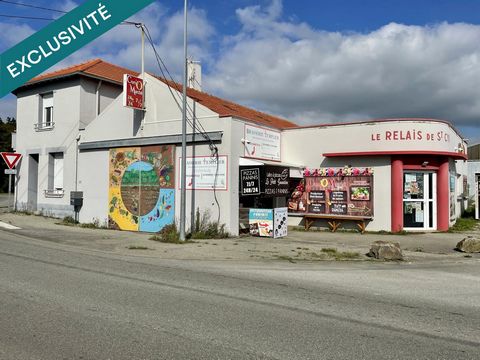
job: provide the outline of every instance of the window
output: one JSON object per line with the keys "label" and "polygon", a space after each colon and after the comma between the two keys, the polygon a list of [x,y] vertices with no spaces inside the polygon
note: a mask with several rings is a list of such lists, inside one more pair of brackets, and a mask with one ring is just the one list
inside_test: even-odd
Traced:
{"label": "window", "polygon": [[63,183],[64,161],[64,154],[60,152],[56,153],[50,153],[48,163],[48,188],[45,192],[46,197],[62,197],[64,194]]}
{"label": "window", "polygon": [[38,131],[43,130],[49,130],[53,129],[54,124],[53,119],[54,112],[53,105],[53,93],[49,93],[41,95],[41,105],[38,124],[35,125],[35,129]]}

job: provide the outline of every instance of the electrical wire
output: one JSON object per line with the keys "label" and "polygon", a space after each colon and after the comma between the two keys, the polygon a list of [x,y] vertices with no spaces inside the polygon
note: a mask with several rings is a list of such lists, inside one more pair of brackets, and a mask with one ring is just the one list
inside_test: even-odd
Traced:
{"label": "electrical wire", "polygon": [[36,17],[24,16],[12,15],[4,14],[0,14],[0,17],[8,18],[21,19],[38,20],[43,20],[52,21],[56,19],[50,18]]}
{"label": "electrical wire", "polygon": [[61,13],[68,13],[65,11],[59,10],[50,8],[33,5],[29,4],[12,1],[6,0],[0,0],[0,2],[6,3],[9,4],[31,8],[39,9],[43,10],[56,12]]}
{"label": "electrical wire", "polygon": [[[0,0],[1,3],[11,4],[14,5],[43,10],[55,12],[65,14],[69,12],[67,11],[66,11],[50,8],[23,3],[7,0]],[[0,15],[1,17],[14,18],[24,19],[39,20],[47,20],[52,21],[57,20],[52,18],[32,17],[27,16],[7,15]],[[122,25],[134,25],[136,26],[141,24],[142,23],[127,21],[123,21],[119,24]]]}
{"label": "electrical wire", "polygon": [[[186,120],[195,132],[196,129],[205,139],[209,141],[209,147],[216,164],[216,169],[213,187],[214,199],[218,208],[217,219],[217,226],[220,226],[220,214],[221,210],[216,191],[219,168],[219,162],[218,147],[216,146],[208,135],[205,129],[196,116],[193,110],[187,102],[187,111],[194,121],[196,120],[194,124],[187,116]],[[166,80],[166,84],[171,94],[179,109],[182,110],[182,107],[177,99],[168,82],[170,80],[174,84],[178,84],[173,78],[163,60],[158,53],[148,28],[145,24],[136,27],[141,27],[145,30],[145,34],[155,54],[158,66],[163,77]],[[169,80],[166,76],[165,73],[169,75]],[[180,89],[174,89],[178,92]]]}

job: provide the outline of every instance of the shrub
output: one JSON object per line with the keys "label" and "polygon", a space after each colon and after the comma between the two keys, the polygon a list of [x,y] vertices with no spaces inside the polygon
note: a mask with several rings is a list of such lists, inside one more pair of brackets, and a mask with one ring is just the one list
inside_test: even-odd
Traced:
{"label": "shrub", "polygon": [[207,210],[200,216],[200,211],[197,207],[194,231],[191,235],[191,238],[196,239],[215,239],[228,238],[229,236],[228,232],[225,229],[225,224],[220,224],[216,221],[211,220],[210,212]]}

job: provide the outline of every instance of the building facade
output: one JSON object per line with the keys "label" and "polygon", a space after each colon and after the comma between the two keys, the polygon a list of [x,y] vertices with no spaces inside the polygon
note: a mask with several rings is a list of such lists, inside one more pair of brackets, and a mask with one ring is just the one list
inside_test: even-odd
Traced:
{"label": "building facade", "polygon": [[[293,123],[189,88],[187,94],[191,122],[187,132],[187,223],[193,224],[197,209],[223,224],[234,235],[246,228],[245,215],[249,208],[272,208],[289,206],[293,192],[309,175],[338,177],[336,185],[362,167],[373,181],[366,186],[355,184],[344,188],[345,199],[333,199],[329,189],[324,200],[321,195],[314,201],[308,197],[304,200],[315,205],[312,209],[334,215],[335,211],[348,211],[368,208],[373,215],[366,226],[370,230],[447,230],[459,215],[463,206],[463,180],[466,173],[465,143],[459,133],[447,122],[431,119],[394,119],[344,124],[299,127]],[[96,222],[118,229],[154,232],[179,219],[180,200],[181,130],[180,86],[148,74],[142,75],[145,85],[144,111],[124,107],[122,100],[122,74],[139,75],[135,72],[98,60],[89,62],[38,77],[15,91],[18,99],[16,151],[24,155],[19,171],[16,196],[17,207],[56,216],[74,215],[70,202],[70,191],[83,191],[83,205],[78,213],[80,222]],[[290,225],[302,225],[304,213],[310,208],[297,207],[289,215]]]}

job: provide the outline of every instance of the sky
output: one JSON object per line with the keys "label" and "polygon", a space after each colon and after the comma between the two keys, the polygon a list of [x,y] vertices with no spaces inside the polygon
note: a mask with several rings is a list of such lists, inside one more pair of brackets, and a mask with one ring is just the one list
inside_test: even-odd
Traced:
{"label": "sky", "polygon": [[[202,86],[206,92],[282,117],[302,125],[400,117],[436,118],[451,121],[471,143],[480,141],[480,0],[305,0],[239,0],[221,1],[189,0],[189,57],[202,62]],[[151,32],[157,50],[176,80],[181,82],[183,47],[183,0],[159,0],[129,19],[145,23]],[[135,27],[120,25],[55,66],[60,68],[97,57],[136,70],[140,69],[140,33]],[[45,25],[50,21],[13,19],[0,16],[0,54]],[[12,15],[56,18],[62,14],[10,4],[0,0],[0,15]],[[9,0],[67,11],[82,2],[72,0]],[[15,116],[15,97],[10,95],[0,100],[0,117]],[[146,71],[159,73],[152,50],[146,49]]]}

